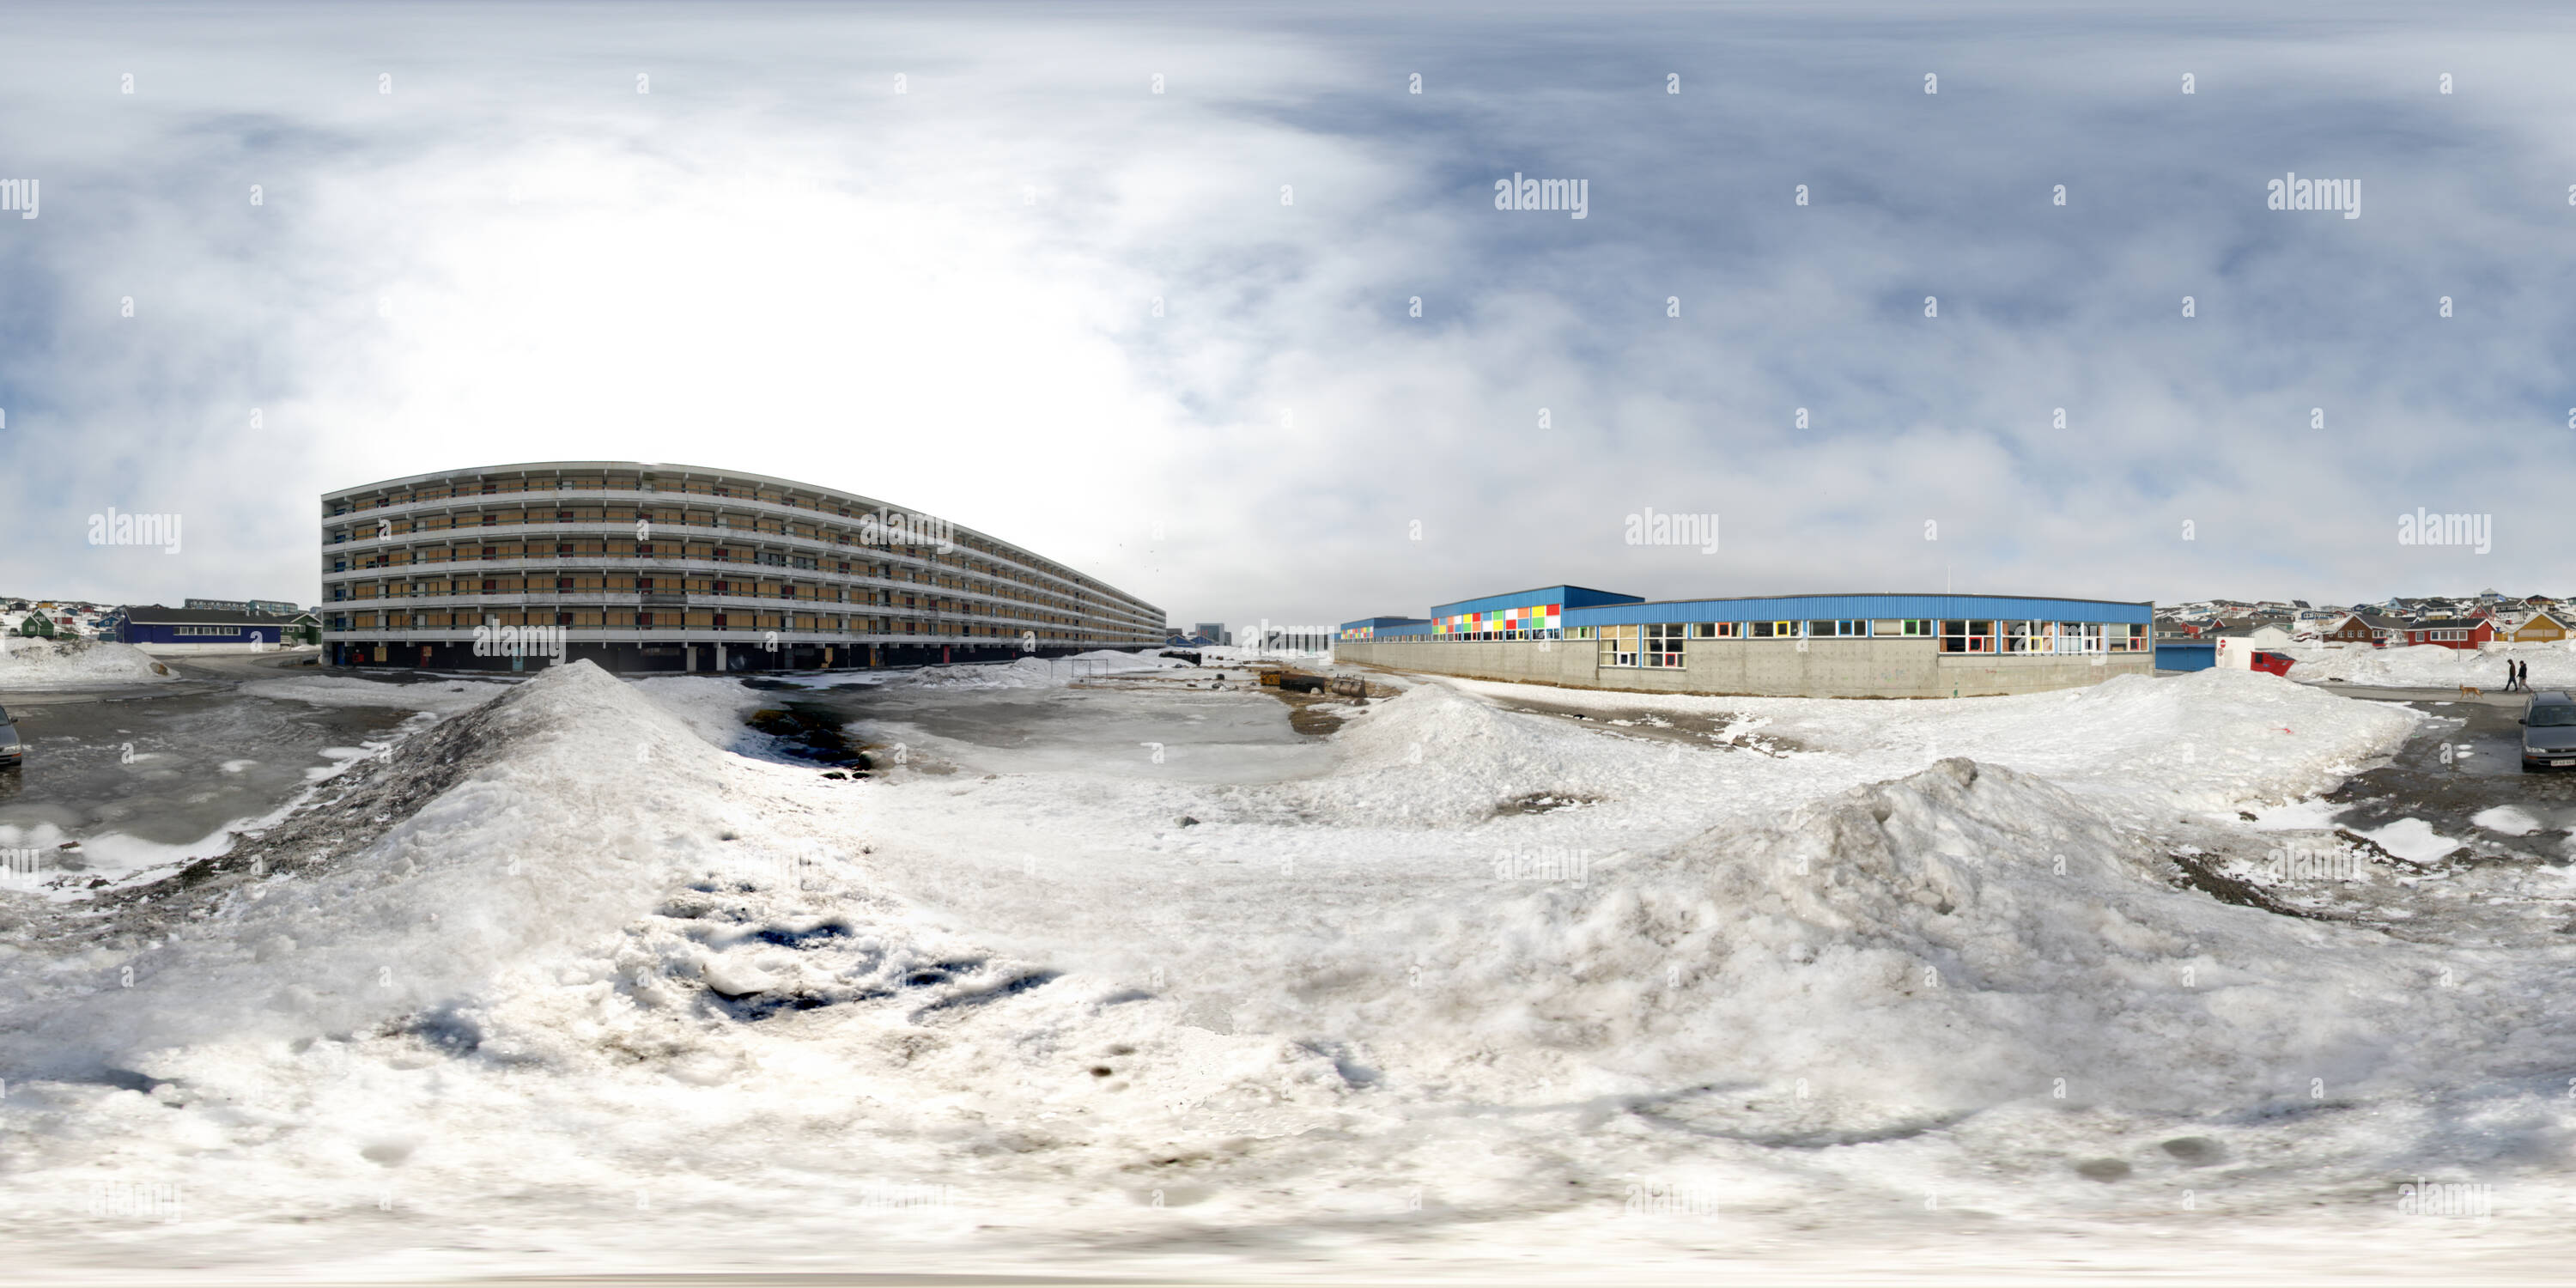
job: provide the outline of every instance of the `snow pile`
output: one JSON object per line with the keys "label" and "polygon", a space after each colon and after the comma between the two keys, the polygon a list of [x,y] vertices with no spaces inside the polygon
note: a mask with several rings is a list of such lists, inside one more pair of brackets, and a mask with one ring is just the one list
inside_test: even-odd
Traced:
{"label": "snow pile", "polygon": [[1954,755],[2039,774],[2082,795],[2194,812],[2228,812],[2245,802],[2277,801],[2315,794],[2397,749],[2422,716],[2404,707],[2351,699],[2254,672],[2208,670],[2175,677],[2122,676],[2082,689],[2003,697],[1915,702],[1761,697],[1721,698],[1545,689],[1477,681],[1445,682],[1470,692],[1535,699],[1603,711],[1671,712],[1727,719],[1734,741],[1780,739],[1797,748],[1790,763],[1816,762],[1806,773],[1823,778],[1847,756],[1872,778],[1894,776]]}
{"label": "snow pile", "polygon": [[2480,651],[2421,645],[2376,650],[2297,648],[2287,650],[2297,659],[2289,673],[2290,680],[2312,683],[2333,679],[2352,684],[2408,688],[2455,688],[2465,684],[2493,692],[2503,689],[2506,658],[2529,663],[2533,688],[2576,688],[2576,652],[2560,645],[2524,644]]}
{"label": "snow pile", "polygon": [[[1930,1124],[2009,1102],[2048,1103],[2061,1077],[2074,1101],[2193,1115],[2287,1101],[2313,1075],[2342,1088],[2428,1085],[2458,1074],[2455,1052],[2425,1035],[2476,1027],[2467,1013],[2512,1002],[2423,997],[2422,980],[2441,963],[2435,951],[2230,906],[2170,886],[2159,853],[2067,792],[2030,776],[1957,758],[1898,781],[1857,788],[1768,824],[1721,827],[1671,852],[1547,882],[1502,907],[1413,916],[1293,964],[1271,1023],[1367,1035],[1367,1054],[1403,1076],[1510,1101],[1549,1078],[1559,1098],[1642,1096],[1714,1134],[1764,1143],[1853,1139],[1898,1123]],[[1351,959],[1381,963],[1355,981]],[[2576,1055],[2568,1033],[2544,1045]]]}
{"label": "snow pile", "polygon": [[0,643],[0,689],[43,689],[160,682],[177,678],[168,668],[133,646],[111,641],[33,638],[10,636]]}
{"label": "snow pile", "polygon": [[[80,1003],[13,1015],[10,1063],[27,1070],[87,1062],[131,1069],[157,1050],[216,1038],[293,1037],[354,1029],[411,1011],[452,1005],[515,981],[544,978],[555,960],[643,913],[676,873],[718,850],[728,829],[719,759],[688,727],[587,662],[551,670],[473,715],[452,720],[396,749],[384,776],[438,792],[365,847],[321,855],[293,871],[266,871],[239,882],[198,923],[171,928],[167,941],[150,947],[112,939],[19,975],[34,996]],[[100,990],[96,982],[130,965],[132,986]]]}
{"label": "snow pile", "polygon": [[[1651,792],[1663,771],[1655,756],[1607,754],[1600,735],[1570,723],[1507,713],[1444,685],[1419,686],[1375,706],[1335,740],[1343,761],[1330,779],[1286,787],[1284,794],[1304,798],[1320,814],[1350,822],[1397,822],[1410,826],[1454,825],[1491,816],[1499,804],[1539,795],[1587,799]],[[1388,802],[1395,803],[1398,819],[1382,817]]]}

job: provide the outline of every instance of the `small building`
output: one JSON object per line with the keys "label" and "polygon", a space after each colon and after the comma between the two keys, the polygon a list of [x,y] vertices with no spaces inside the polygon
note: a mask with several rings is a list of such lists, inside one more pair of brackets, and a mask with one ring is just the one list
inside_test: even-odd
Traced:
{"label": "small building", "polygon": [[2472,617],[2435,617],[2420,620],[2406,625],[2403,630],[2403,642],[2407,645],[2430,645],[2466,650],[2476,649],[2495,640],[2495,625],[2492,620]]}
{"label": "small building", "polygon": [[1341,624],[1336,639],[1343,642],[1364,641],[1374,639],[1380,630],[1398,627],[1417,627],[1427,625],[1429,619],[1404,617],[1374,617]]}
{"label": "small building", "polygon": [[2357,613],[2348,613],[2328,624],[2321,633],[2322,641],[2338,644],[2377,644],[2382,636],[2365,615]]}
{"label": "small building", "polygon": [[265,613],[215,609],[169,608],[158,605],[121,607],[122,625],[116,639],[152,652],[232,651],[277,647],[288,641],[288,632],[296,627],[293,619]]}
{"label": "small building", "polygon": [[1945,698],[2020,693],[2088,686],[2117,676],[2153,674],[2151,603],[1989,595],[1880,593],[1662,600],[1559,585],[1435,605],[1424,622],[1368,618],[1344,625],[1344,634],[1365,630],[1368,637],[1338,642],[1336,660],[1397,670],[1583,688],[1716,695]]}
{"label": "small building", "polygon": [[2569,633],[2568,625],[2546,610],[2534,613],[2518,625],[2507,638],[2514,643],[2539,643],[2558,642],[2567,638]]}

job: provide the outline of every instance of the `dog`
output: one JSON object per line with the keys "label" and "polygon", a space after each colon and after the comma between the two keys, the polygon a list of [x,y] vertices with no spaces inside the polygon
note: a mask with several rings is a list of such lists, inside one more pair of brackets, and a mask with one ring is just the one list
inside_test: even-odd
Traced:
{"label": "dog", "polygon": [[2461,697],[2477,697],[2482,696],[2482,690],[2476,686],[2466,685],[2460,685],[2459,692]]}

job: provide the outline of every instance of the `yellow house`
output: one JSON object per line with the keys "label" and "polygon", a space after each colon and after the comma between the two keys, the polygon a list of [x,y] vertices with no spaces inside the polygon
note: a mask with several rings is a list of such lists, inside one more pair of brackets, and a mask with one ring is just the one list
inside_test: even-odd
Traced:
{"label": "yellow house", "polygon": [[2569,634],[2568,627],[2548,611],[2543,611],[2534,614],[2511,632],[2509,639],[2514,643],[2531,642],[2555,642],[2566,638]]}

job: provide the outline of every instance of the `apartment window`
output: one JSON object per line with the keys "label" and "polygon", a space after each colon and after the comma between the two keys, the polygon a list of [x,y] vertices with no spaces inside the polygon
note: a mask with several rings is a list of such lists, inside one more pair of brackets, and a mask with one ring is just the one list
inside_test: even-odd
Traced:
{"label": "apartment window", "polygon": [[574,521],[574,512],[569,510],[559,510],[556,514],[557,523],[570,523]]}
{"label": "apartment window", "polygon": [[1822,638],[1863,636],[1867,634],[1867,622],[1858,620],[1838,620],[1826,621],[1821,620],[1808,622],[1808,633],[1812,636]]}
{"label": "apartment window", "polygon": [[729,616],[725,613],[719,612],[712,615],[712,625],[714,629],[722,630],[729,628]]}
{"label": "apartment window", "polygon": [[481,587],[482,593],[489,594],[497,592],[497,579],[486,578],[482,580]]}
{"label": "apartment window", "polygon": [[493,513],[486,513],[481,516],[481,526],[489,527],[498,525],[498,515]]}
{"label": "apartment window", "polygon": [[648,610],[635,614],[635,623],[639,629],[651,629],[654,624],[654,615]]}
{"label": "apartment window", "polygon": [[1994,622],[1990,620],[1944,620],[1941,624],[1942,629],[1940,651],[1947,653],[1989,653],[1994,651]]}
{"label": "apartment window", "polygon": [[557,612],[555,616],[555,625],[568,627],[573,624],[573,614],[569,612]]}
{"label": "apartment window", "polygon": [[650,543],[639,543],[636,547],[636,556],[647,558],[654,556],[654,546]]}
{"label": "apartment window", "polygon": [[481,547],[481,558],[485,560],[494,560],[499,557],[498,546],[488,546]]}
{"label": "apartment window", "polygon": [[554,580],[557,591],[569,591],[573,589],[573,579],[568,577],[559,577]]}

